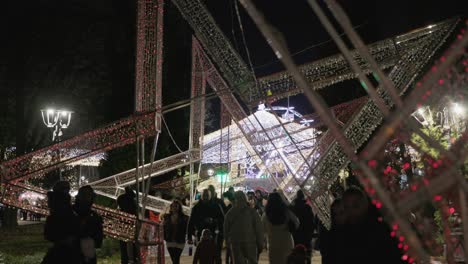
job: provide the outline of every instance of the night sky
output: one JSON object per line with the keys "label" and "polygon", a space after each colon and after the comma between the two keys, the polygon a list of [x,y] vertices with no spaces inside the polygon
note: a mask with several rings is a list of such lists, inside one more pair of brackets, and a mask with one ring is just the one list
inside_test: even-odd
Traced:
{"label": "night sky", "polygon": [[[72,136],[133,113],[135,33],[135,0],[27,0],[23,1],[6,1],[0,10],[0,28],[2,35],[0,46],[0,84],[2,121],[22,113],[17,111],[17,98],[24,98],[24,119],[14,118],[25,123],[25,132],[29,138],[28,149],[50,144],[48,132],[41,122],[39,109],[51,105],[68,108],[75,111],[72,127],[67,131],[67,135]],[[468,0],[419,0],[415,1],[403,0],[382,1],[368,0],[341,0],[340,2],[348,13],[357,31],[367,44],[458,15],[466,17],[468,13]],[[284,34],[291,52],[298,63],[303,63],[335,54],[337,49],[317,19],[305,0],[258,0],[254,1],[272,23]],[[166,1],[165,24],[165,49],[163,85],[164,104],[170,104],[188,98],[190,89],[190,60],[191,30],[172,3]],[[252,63],[258,76],[268,75],[282,69],[281,63],[277,61],[273,53],[240,4],[238,4],[247,42],[252,58]],[[238,51],[245,58],[245,48],[240,32],[233,0],[205,0],[206,4],[217,22]],[[335,104],[361,95],[362,91],[351,82],[328,88],[322,92],[330,104]],[[169,125],[174,127],[176,138],[183,138],[187,127],[179,121],[188,116],[186,111],[168,118]],[[301,98],[295,98],[295,102],[301,104]],[[2,128],[2,138],[8,133]]]}

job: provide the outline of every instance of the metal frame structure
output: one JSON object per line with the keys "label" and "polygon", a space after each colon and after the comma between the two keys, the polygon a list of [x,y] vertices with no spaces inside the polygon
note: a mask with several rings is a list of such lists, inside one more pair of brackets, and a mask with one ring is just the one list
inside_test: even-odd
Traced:
{"label": "metal frame structure", "polygon": [[[418,71],[401,72],[399,78],[392,83],[381,71],[365,46],[350,25],[350,21],[336,2],[332,0],[325,0],[336,19],[344,28],[353,45],[357,46],[361,55],[365,57],[381,86],[376,94],[374,86],[366,86],[375,104],[366,106],[369,112],[374,107],[373,113],[379,119],[384,115],[389,119],[379,130],[377,134],[365,149],[366,158],[359,158],[356,154],[356,143],[352,135],[344,133],[333,123],[333,119],[323,101],[314,90],[310,89],[305,77],[293,61],[286,47],[276,33],[275,29],[266,21],[263,15],[250,0],[240,0],[244,7],[276,53],[281,55],[281,60],[324,121],[335,137],[342,156],[350,159],[363,171],[364,175],[358,175],[360,182],[364,185],[378,207],[385,206],[389,222],[393,223],[393,234],[400,234],[400,241],[408,241],[409,245],[402,247],[408,253],[403,255],[403,259],[413,263],[415,258],[420,261],[428,261],[429,257],[407,220],[403,217],[403,213],[409,212],[400,212],[386,190],[373,167],[377,161],[373,160],[391,136],[395,134],[398,128],[403,132],[412,131],[411,123],[412,119],[405,120],[411,113],[422,99],[428,101],[434,100],[432,95],[437,79],[443,75],[450,65],[454,64],[463,54],[464,49],[468,43],[468,36],[463,29],[458,36],[458,39],[446,56],[442,57],[440,65],[435,67],[422,84],[412,91],[403,104],[403,100],[399,96],[405,92],[407,86],[417,78]],[[332,37],[336,36],[336,31],[320,6],[313,0],[308,0],[310,5]],[[447,169],[452,183],[456,182],[460,184],[460,194],[461,202],[466,205],[466,180],[451,166]],[[431,144],[450,156],[457,157],[453,160],[458,164],[465,161],[465,156],[460,154],[455,146],[460,145],[465,145],[466,139],[464,133],[451,148],[449,152],[445,151],[432,141]],[[467,209],[462,207],[462,219],[464,224],[465,242],[467,241],[468,226]],[[382,107],[382,99],[379,95],[391,106],[395,104],[399,111],[392,113]],[[435,49],[426,47],[426,56],[418,58],[424,63],[424,59],[431,56]],[[350,63],[356,65],[347,49],[340,47],[346,58],[350,58]],[[426,192],[435,186],[426,178],[427,188],[421,188]],[[453,264],[452,253],[449,248],[448,261]],[[411,54],[406,58],[414,58],[420,56],[423,51],[418,54]],[[418,200],[417,205],[422,203],[433,197]],[[371,124],[380,123],[380,120],[373,121],[365,120]],[[398,68],[390,74],[395,76],[398,72]],[[336,38],[335,42],[342,47],[340,40]],[[450,244],[450,237],[445,236],[446,242]],[[421,61],[415,59],[412,64],[417,64]],[[358,66],[354,71],[363,72]],[[366,165],[366,159],[371,159],[370,163]],[[465,244],[465,252],[467,252],[468,244]],[[361,73],[359,78],[366,79]],[[445,81],[439,79],[439,85]],[[366,127],[365,123],[361,122],[361,126]],[[440,46],[440,41],[434,47]],[[448,189],[438,188],[439,191]],[[402,81],[407,84],[402,86]],[[412,65],[411,69],[417,68]],[[375,105],[379,106],[379,110]]]}
{"label": "metal frame structure", "polygon": [[[395,234],[408,243],[406,258],[425,261],[429,258],[420,241],[404,216],[411,209],[419,207],[423,202],[430,201],[440,194],[454,188],[458,190],[461,215],[463,226],[465,252],[468,252],[468,210],[466,199],[467,183],[456,167],[466,160],[468,132],[464,133],[447,151],[428,137],[423,138],[445,155],[441,163],[449,163],[432,179],[423,178],[420,187],[396,200],[387,190],[379,177],[378,154],[392,136],[400,135],[411,145],[407,135],[419,132],[409,118],[418,104],[434,101],[442,91],[434,89],[451,76],[446,72],[453,69],[468,45],[468,35],[462,29],[453,45],[422,81],[417,83],[427,66],[457,26],[456,19],[441,23],[366,47],[353,29],[345,13],[334,0],[324,0],[357,50],[350,51],[337,36],[336,30],[315,0],[307,1],[343,53],[299,68],[293,61],[285,45],[251,0],[239,0],[289,71],[259,79],[257,90],[255,77],[226,39],[200,0],[172,0],[194,30],[193,49],[190,140],[190,150],[154,163],[154,159],[161,122],[162,16],[162,0],[140,0],[138,4],[136,108],[137,114],[102,128],[3,163],[2,168],[3,184],[2,202],[31,210],[44,210],[19,203],[17,195],[23,190],[45,193],[24,183],[29,178],[42,176],[47,172],[91,155],[131,143],[137,143],[137,165],[135,169],[95,183],[96,189],[115,198],[125,184],[142,183],[143,192],[137,191],[138,199],[145,206],[159,210],[167,203],[146,195],[150,184],[144,180],[179,166],[190,165],[190,175],[195,175],[196,165],[202,159],[204,99],[206,83],[214,90],[242,135],[241,140],[247,151],[261,170],[269,171],[266,160],[257,147],[261,145],[267,149],[279,153],[274,134],[254,115],[254,120],[250,120],[232,92],[237,92],[248,106],[261,102],[266,102],[300,92],[305,94],[328,130],[320,139],[318,148],[304,155],[288,131],[286,122],[277,119],[284,135],[301,154],[303,163],[297,170],[291,167],[286,156],[280,157],[289,173],[284,182],[274,181],[277,185],[293,191],[299,188],[304,189],[312,198],[317,213],[325,224],[329,219],[327,190],[345,164],[352,162],[364,173],[357,176],[376,205],[384,206],[386,219],[392,226]],[[342,129],[315,90],[352,78],[358,78],[371,97]],[[90,150],[65,160],[52,160],[46,164],[33,164],[32,157],[52,155],[50,151],[78,147]],[[124,226],[137,228],[133,240],[139,240],[140,221],[132,222],[132,216],[119,216],[109,211],[109,218],[130,220]],[[149,165],[145,165],[144,137],[155,136],[153,151]],[[366,75],[371,73],[380,86],[376,88]],[[454,251],[448,236],[449,261]],[[447,199],[437,198],[443,210]],[[302,181],[296,178],[298,172],[308,177]],[[316,152],[320,153],[320,161],[311,160]],[[193,195],[194,180],[191,176],[190,181]],[[365,157],[356,155],[359,149]],[[123,239],[132,239],[127,235],[121,235]],[[385,76],[383,69],[390,70]],[[446,231],[450,226],[445,224]]]}

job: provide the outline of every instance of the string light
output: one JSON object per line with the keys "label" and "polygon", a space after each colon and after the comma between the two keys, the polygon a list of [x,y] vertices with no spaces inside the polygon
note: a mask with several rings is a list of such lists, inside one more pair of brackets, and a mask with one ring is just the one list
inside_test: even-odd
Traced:
{"label": "string light", "polygon": [[[104,127],[83,134],[50,146],[32,152],[2,163],[4,179],[8,181],[16,181],[25,180],[32,177],[43,177],[46,173],[76,162],[79,160],[93,156],[97,154],[135,142],[137,135],[154,135],[155,131],[155,112],[140,114],[119,120]],[[55,152],[59,148],[63,156],[68,158],[57,159]]]}
{"label": "string light", "polygon": [[[402,52],[408,54],[414,53],[418,51],[423,47],[430,47],[431,43],[434,39],[426,36],[444,34],[447,29],[447,23],[434,24],[432,30],[426,27],[395,38],[400,40],[394,43],[393,38],[377,42],[369,45],[369,51],[381,68],[386,69],[393,67],[398,63]],[[306,78],[311,88],[317,90],[337,83],[356,78],[357,74],[353,72],[348,63],[341,54],[300,66],[300,70]],[[280,72],[269,76],[263,77],[258,79],[260,92],[258,97],[253,100],[261,101],[263,96],[271,96],[275,100],[303,92],[299,88],[290,74],[286,72]],[[372,72],[365,61],[356,50],[351,55],[356,58],[359,65],[367,75]]]}

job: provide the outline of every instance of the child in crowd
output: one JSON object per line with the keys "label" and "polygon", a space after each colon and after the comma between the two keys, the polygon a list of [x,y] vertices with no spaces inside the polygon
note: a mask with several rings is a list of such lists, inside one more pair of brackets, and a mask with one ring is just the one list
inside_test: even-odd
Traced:
{"label": "child in crowd", "polygon": [[215,260],[216,246],[214,241],[210,230],[208,229],[203,229],[200,241],[201,240],[197,246],[194,257],[193,258],[193,264],[214,264]]}
{"label": "child in crowd", "polygon": [[307,263],[307,259],[306,250],[307,250],[305,246],[301,244],[298,244],[292,251],[287,260],[287,264],[303,264]]}

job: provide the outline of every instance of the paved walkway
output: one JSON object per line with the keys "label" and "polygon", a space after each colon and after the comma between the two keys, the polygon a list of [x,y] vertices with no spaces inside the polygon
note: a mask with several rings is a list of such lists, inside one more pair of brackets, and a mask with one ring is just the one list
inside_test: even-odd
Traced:
{"label": "paved walkway", "polygon": [[[318,251],[314,251],[313,257],[312,260],[312,264],[320,264],[321,262],[321,257],[319,252]],[[260,256],[259,264],[267,264],[269,263],[268,258],[268,252],[263,252]],[[181,259],[180,264],[192,264],[193,258],[192,256],[182,256]],[[172,264],[172,263],[169,257],[166,257],[165,262],[167,264]],[[223,263],[225,263],[225,258],[224,260],[225,254],[224,250],[223,253]]]}
{"label": "paved walkway", "polygon": [[40,221],[36,221],[22,220],[18,220],[18,225],[22,226],[25,225],[40,224],[44,223],[46,221],[43,219]]}

